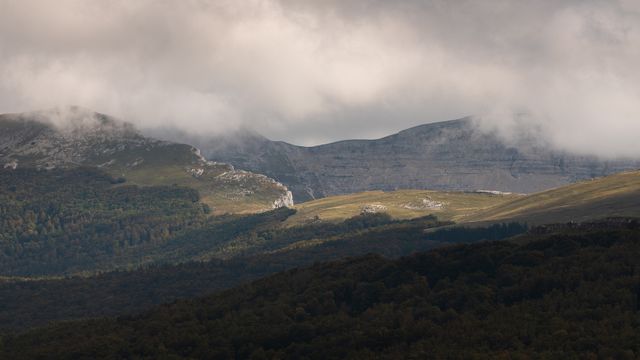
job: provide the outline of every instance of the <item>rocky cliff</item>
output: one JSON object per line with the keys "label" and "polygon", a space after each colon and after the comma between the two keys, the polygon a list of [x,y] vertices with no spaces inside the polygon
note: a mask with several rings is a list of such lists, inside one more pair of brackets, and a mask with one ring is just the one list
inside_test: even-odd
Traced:
{"label": "rocky cliff", "polygon": [[471,190],[495,190],[512,192],[529,193],[559,186],[585,179],[606,175],[625,170],[640,168],[640,160],[603,160],[590,156],[582,156],[551,150],[533,143],[519,147],[510,146],[504,143],[496,136],[479,131],[469,119],[456,120],[417,126],[377,140],[350,140],[312,147],[303,147],[270,140],[251,132],[241,132],[228,136],[205,140],[194,140],[203,150],[204,156],[211,160],[228,162],[240,168],[263,173],[287,185],[297,201],[368,190],[419,189]]}

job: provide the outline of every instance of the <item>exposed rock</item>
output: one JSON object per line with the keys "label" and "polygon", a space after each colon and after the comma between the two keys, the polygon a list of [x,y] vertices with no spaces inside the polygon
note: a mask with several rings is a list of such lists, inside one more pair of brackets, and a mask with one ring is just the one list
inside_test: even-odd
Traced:
{"label": "exposed rock", "polygon": [[293,207],[294,204],[292,192],[287,190],[285,194],[283,194],[281,198],[275,200],[273,206],[274,209],[284,207]]}
{"label": "exposed rock", "polygon": [[474,192],[478,193],[482,193],[496,195],[509,195],[513,194],[512,192],[508,192],[493,190],[477,190]]}
{"label": "exposed rock", "polygon": [[204,168],[193,168],[189,170],[189,172],[192,176],[197,178],[203,175],[204,173]]}
{"label": "exposed rock", "polygon": [[[149,149],[168,144],[167,142],[145,137],[138,133],[132,125],[101,114],[96,113],[83,109],[74,107],[63,110],[57,109],[47,111],[19,114],[5,114],[0,116],[0,158],[15,157],[20,158],[23,166],[45,168],[76,166],[81,164],[107,167],[115,162],[114,158],[97,164],[98,159],[103,160],[117,153],[139,149]],[[131,162],[128,166],[137,166],[143,159],[139,158]],[[60,117],[67,116],[67,121],[62,123]]]}
{"label": "exposed rock", "polygon": [[416,202],[412,202],[402,205],[402,207],[411,210],[440,210],[444,208],[446,204],[445,202],[436,201],[431,199],[430,197],[426,197]]}
{"label": "exposed rock", "polygon": [[418,126],[378,140],[350,140],[312,147],[297,146],[278,141],[272,141],[261,136],[247,131],[211,139],[180,138],[200,147],[208,159],[230,163],[241,169],[262,173],[284,183],[292,192],[298,202],[327,196],[371,190],[424,189],[474,191],[478,189],[493,189],[506,192],[529,193],[556,187],[577,181],[640,168],[640,160],[602,160],[595,157],[578,155],[557,151],[531,143],[517,148],[503,143],[497,136],[479,131],[469,119],[462,119]]}
{"label": "exposed rock", "polygon": [[144,159],[142,158],[136,158],[134,161],[128,164],[127,163],[127,167],[131,167],[129,168],[135,167],[143,163],[144,161]]}
{"label": "exposed rock", "polygon": [[114,159],[112,159],[108,161],[98,165],[96,166],[100,168],[104,167],[107,167],[112,165],[117,161]]}
{"label": "exposed rock", "polygon": [[384,205],[380,204],[366,204],[368,205],[364,205],[361,209],[361,214],[373,214],[377,213],[386,212],[388,208]]}
{"label": "exposed rock", "polygon": [[18,165],[18,162],[16,160],[12,160],[12,161],[5,163],[4,168],[5,169],[10,169],[14,170],[17,169]]}

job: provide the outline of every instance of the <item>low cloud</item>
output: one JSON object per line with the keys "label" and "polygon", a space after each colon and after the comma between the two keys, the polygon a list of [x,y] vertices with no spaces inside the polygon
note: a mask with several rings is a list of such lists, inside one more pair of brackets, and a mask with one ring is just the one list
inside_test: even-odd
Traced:
{"label": "low cloud", "polygon": [[417,124],[474,115],[482,128],[512,139],[531,133],[540,134],[548,143],[562,149],[605,156],[640,156],[640,72],[634,70],[640,61],[640,7],[636,1],[540,1],[536,2],[490,1],[306,1],[248,0],[236,1],[167,0],[111,1],[72,0],[0,0],[0,112],[26,111],[74,104],[127,119],[142,127],[171,126],[202,135],[246,125],[269,136],[300,144],[312,144],[352,137],[376,137]]}

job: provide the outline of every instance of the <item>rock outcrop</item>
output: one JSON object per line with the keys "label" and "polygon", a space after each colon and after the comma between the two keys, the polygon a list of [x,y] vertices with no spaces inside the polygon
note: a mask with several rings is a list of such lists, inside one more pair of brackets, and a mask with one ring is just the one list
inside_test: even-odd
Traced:
{"label": "rock outcrop", "polygon": [[293,207],[294,206],[294,202],[292,192],[287,190],[285,194],[284,194],[279,198],[275,200],[273,204],[273,208],[289,207]]}

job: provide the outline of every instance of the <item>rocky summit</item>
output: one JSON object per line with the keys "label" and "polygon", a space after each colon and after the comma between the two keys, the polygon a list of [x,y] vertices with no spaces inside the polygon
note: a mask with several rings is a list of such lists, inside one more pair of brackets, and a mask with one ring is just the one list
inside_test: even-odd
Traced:
{"label": "rocky summit", "polygon": [[284,185],[266,176],[243,170],[237,170],[229,164],[206,160],[194,146],[154,139],[141,135],[133,125],[108,116],[77,107],[71,107],[37,112],[0,115],[0,164],[3,169],[32,168],[42,169],[69,168],[84,166],[98,167],[121,181],[137,185],[177,185],[191,187],[199,191],[202,201],[210,205],[215,213],[237,213],[258,212],[280,207],[293,205],[292,195]]}
{"label": "rocky summit", "polygon": [[241,132],[213,139],[187,140],[198,145],[209,160],[229,162],[240,168],[265,174],[285,184],[292,190],[297,202],[334,195],[372,190],[419,189],[450,190],[481,190],[530,193],[560,186],[582,180],[640,168],[640,161],[627,159],[609,160],[557,151],[531,141],[517,146],[506,144],[498,136],[479,130],[469,118],[422,125],[376,140],[349,140],[311,147],[304,147],[268,139],[252,132]]}

